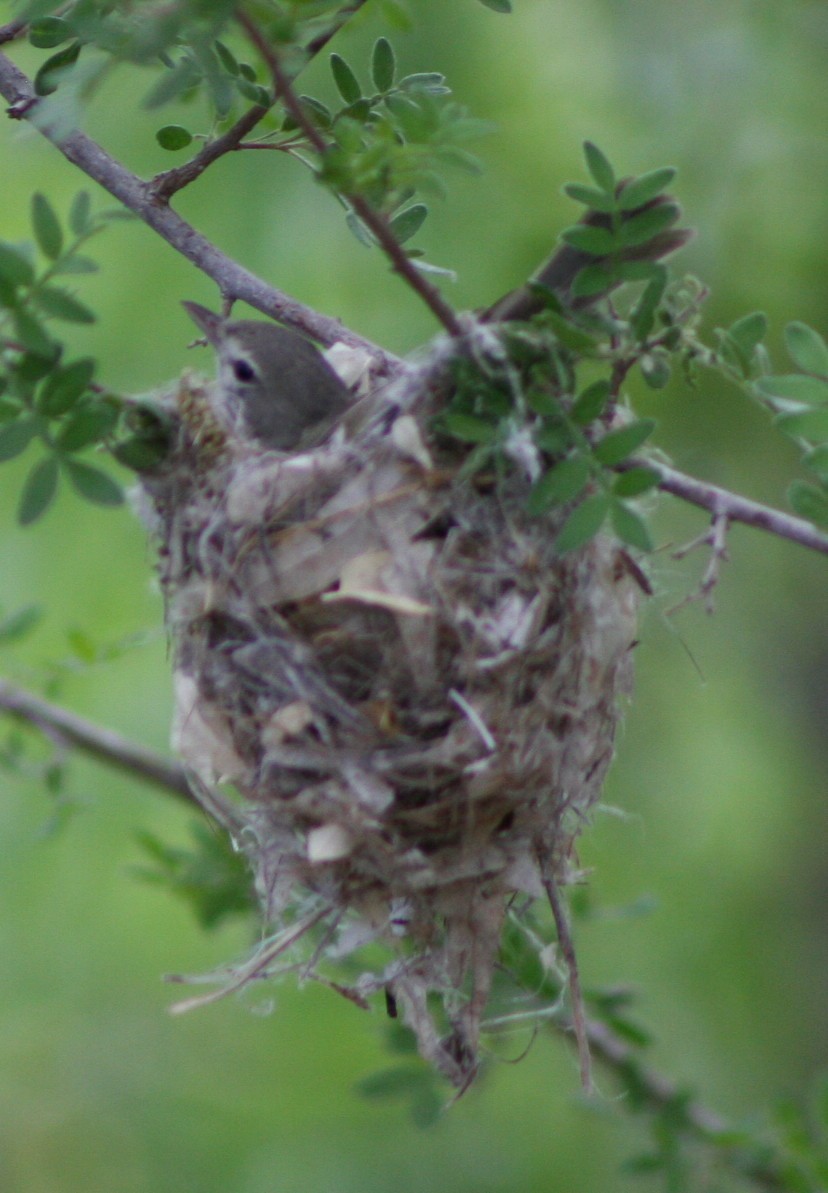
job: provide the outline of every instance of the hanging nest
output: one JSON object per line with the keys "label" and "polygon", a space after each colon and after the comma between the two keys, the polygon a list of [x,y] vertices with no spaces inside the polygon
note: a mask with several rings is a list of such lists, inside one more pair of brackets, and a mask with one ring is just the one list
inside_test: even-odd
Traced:
{"label": "hanging nest", "polygon": [[[515,465],[501,474],[464,475],[465,447],[433,433],[456,348],[442,342],[373,399],[373,412],[311,450],[290,456],[226,437],[212,415],[209,384],[185,376],[175,397],[178,413],[175,444],[163,467],[142,481],[154,512],[175,673],[175,743],[207,808],[223,819],[253,865],[264,916],[274,934],[232,984],[290,969],[331,982],[330,965],[352,956],[365,971],[342,989],[358,1002],[383,989],[416,1034],[420,1050],[459,1088],[477,1071],[480,1029],[508,905],[553,892],[574,873],[573,843],[598,795],[612,756],[621,696],[629,691],[639,589],[620,545],[604,535],[561,557],[554,549],[556,518],[527,515],[528,469]],[[372,940],[387,946],[372,969],[359,952]],[[240,798],[231,802],[217,788],[231,783]]]}

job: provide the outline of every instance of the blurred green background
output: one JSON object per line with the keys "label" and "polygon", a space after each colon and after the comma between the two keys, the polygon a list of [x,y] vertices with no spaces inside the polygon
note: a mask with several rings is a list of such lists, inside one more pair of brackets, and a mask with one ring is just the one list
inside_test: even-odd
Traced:
{"label": "blurred green background", "polygon": [[[191,817],[183,808],[81,759],[70,766],[75,813],[60,832],[50,832],[54,808],[41,787],[2,779],[0,802],[0,1188],[5,1193],[301,1193],[505,1193],[512,1190],[606,1191],[660,1186],[617,1172],[644,1137],[616,1103],[613,1081],[599,1074],[604,1099],[589,1109],[579,1099],[575,1060],[561,1041],[541,1036],[521,1065],[499,1064],[432,1129],[418,1132],[400,1105],[363,1101],[353,1085],[385,1063],[381,1021],[320,989],[276,988],[270,1016],[262,992],[174,1019],[165,1012],[176,992],[158,981],[163,972],[200,972],[244,952],[248,925],[203,935],[185,909],[130,873],[143,859],[134,835],[143,828],[184,845]],[[644,619],[636,695],[605,797],[624,817],[598,812],[581,845],[596,913],[577,930],[583,981],[631,985],[640,991],[639,1014],[655,1033],[650,1060],[730,1117],[749,1116],[780,1095],[806,1092],[828,1052],[826,678],[825,559],[737,526],[712,619],[696,608],[665,618],[707,560],[672,561],[669,549],[704,528],[697,512],[666,506],[660,515],[655,598]],[[767,311],[781,364],[781,328],[794,317],[828,330],[826,283],[828,9],[822,0],[700,0],[687,6],[655,0],[517,0],[509,18],[467,0],[410,0],[416,28],[391,34],[404,70],[445,70],[459,100],[497,127],[477,148],[486,164],[483,178],[457,176],[418,239],[431,259],[460,273],[447,296],[461,308],[486,303],[528,274],[575,212],[559,186],[582,175],[581,140],[596,140],[624,174],[673,163],[687,220],[699,233],[681,260],[712,287],[707,329],[758,308]],[[40,631],[1,661],[17,681],[34,683],[48,660],[63,659],[60,699],[75,710],[164,750],[171,702],[162,616],[144,532],[130,513],[98,511],[67,495],[42,523],[23,533],[13,520],[25,459],[0,469],[1,603],[6,612],[36,600],[48,610]],[[277,285],[399,352],[415,347],[435,331],[430,316],[344,228],[338,207],[281,155],[254,153],[226,158],[177,202],[180,210],[228,251]],[[121,224],[93,242],[102,272],[79,285],[79,296],[103,314],[96,325],[72,330],[72,350],[99,356],[107,383],[135,392],[152,388],[196,360],[180,298],[216,303],[212,286],[138,224]],[[796,461],[739,393],[704,377],[699,386],[641,395],[641,409],[659,418],[659,442],[681,468],[779,505]],[[0,125],[1,237],[27,238],[29,193],[43,189],[63,213],[84,180],[26,125]],[[154,145],[155,121],[137,108],[149,79],[113,75],[91,111],[87,129],[141,173],[151,174],[180,159]],[[373,38],[390,31],[372,2],[334,45],[364,73]],[[135,641],[118,660],[81,666],[68,637],[78,629],[100,644]],[[331,90],[324,61],[309,70],[303,89]],[[37,56],[18,47],[15,60],[31,67]],[[624,913],[647,896],[649,915]]]}

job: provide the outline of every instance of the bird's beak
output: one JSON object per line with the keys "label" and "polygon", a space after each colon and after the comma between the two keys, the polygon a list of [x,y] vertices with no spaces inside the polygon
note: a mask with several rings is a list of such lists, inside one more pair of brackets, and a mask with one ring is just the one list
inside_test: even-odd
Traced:
{"label": "bird's beak", "polygon": [[224,322],[221,316],[211,311],[207,308],[195,302],[183,301],[182,305],[213,347],[218,347]]}

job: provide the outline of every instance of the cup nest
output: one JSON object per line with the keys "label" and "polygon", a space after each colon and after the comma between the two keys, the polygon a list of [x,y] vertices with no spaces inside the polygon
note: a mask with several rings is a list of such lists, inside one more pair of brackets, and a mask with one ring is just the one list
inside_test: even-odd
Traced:
{"label": "cup nest", "polygon": [[[525,510],[529,482],[517,467],[501,475],[463,476],[464,451],[431,431],[446,360],[438,351],[392,383],[369,418],[310,450],[289,456],[227,438],[212,414],[209,383],[185,376],[175,396],[178,413],[175,443],[162,468],[142,481],[153,511],[175,672],[175,744],[206,807],[222,819],[250,860],[270,937],[241,974],[258,978],[287,971],[324,980],[360,1003],[383,989],[416,1035],[421,1053],[458,1087],[466,1086],[477,1069],[481,1028],[507,908],[524,906],[572,879],[573,845],[599,792],[612,756],[621,697],[629,691],[638,589],[620,545],[604,535],[561,557],[555,550],[556,516],[530,517]],[[357,976],[346,984],[331,982],[331,966]]]}

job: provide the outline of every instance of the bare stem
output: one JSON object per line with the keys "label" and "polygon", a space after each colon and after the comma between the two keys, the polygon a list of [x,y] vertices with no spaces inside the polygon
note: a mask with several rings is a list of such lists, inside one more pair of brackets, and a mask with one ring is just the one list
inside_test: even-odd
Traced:
{"label": "bare stem", "polygon": [[156,198],[166,202],[174,194],[197,179],[212,163],[229,152],[237,150],[243,140],[268,112],[269,108],[259,105],[252,107],[233,124],[224,134],[206,143],[203,147],[190,161],[159,174],[152,179],[149,186]]}
{"label": "bare stem", "polygon": [[[408,257],[392,231],[387,216],[373,208],[363,196],[356,193],[343,192],[343,197],[375,238],[391,262],[393,268],[413,289],[452,336],[462,336],[463,328],[454,311],[434,286],[430,284]],[[277,54],[254,22],[242,11],[238,11],[236,18],[268,65],[272,76],[276,93],[317,154],[323,159],[329,151],[329,145],[303,109]]]}
{"label": "bare stem", "polygon": [[0,679],[0,711],[33,726],[97,759],[198,806],[198,802],[192,794],[183,767],[154,751],[130,741],[118,733],[87,720],[7,682]]}
{"label": "bare stem", "polygon": [[[732,1125],[720,1115],[696,1100],[686,1096],[686,1090],[641,1063],[636,1050],[620,1038],[606,1024],[587,1018],[585,1028],[592,1055],[628,1087],[634,1084],[636,1096],[646,1109],[655,1113],[676,1107],[680,1108],[680,1129],[683,1134],[704,1143],[714,1143],[732,1130]],[[740,1155],[738,1172],[759,1188],[777,1193],[789,1188],[772,1156],[752,1157]],[[568,1033],[573,1029],[566,1019],[552,1018],[555,1030]]]}
{"label": "bare stem", "polygon": [[660,489],[707,510],[716,518],[753,526],[794,542],[819,553],[828,554],[828,536],[807,521],[787,514],[682,473],[655,460],[630,458],[617,467],[621,471],[642,467],[658,472]]}
{"label": "bare stem", "polygon": [[577,957],[564,903],[552,874],[543,872],[542,880],[553,915],[559,946],[567,971],[571,1010],[571,1021],[578,1049],[581,1085],[585,1093],[592,1093],[591,1060],[586,1018]]}
{"label": "bare stem", "polygon": [[4,44],[16,40],[26,29],[28,22],[22,18],[18,18],[0,27],[0,44]]}

